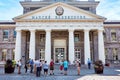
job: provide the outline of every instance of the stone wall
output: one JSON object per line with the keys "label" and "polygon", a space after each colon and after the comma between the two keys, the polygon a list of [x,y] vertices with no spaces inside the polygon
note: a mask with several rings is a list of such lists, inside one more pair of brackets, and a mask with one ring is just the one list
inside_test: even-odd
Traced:
{"label": "stone wall", "polygon": [[[6,59],[12,59],[13,55],[13,51],[15,48],[15,40],[13,36],[14,36],[14,33],[15,27],[11,26],[13,27],[6,26],[8,27],[4,26],[6,27],[0,27],[0,57],[1,55],[0,60],[2,60],[2,50],[5,49],[7,50]],[[3,38],[3,30],[8,30],[9,31],[8,36],[8,40],[4,41]]]}

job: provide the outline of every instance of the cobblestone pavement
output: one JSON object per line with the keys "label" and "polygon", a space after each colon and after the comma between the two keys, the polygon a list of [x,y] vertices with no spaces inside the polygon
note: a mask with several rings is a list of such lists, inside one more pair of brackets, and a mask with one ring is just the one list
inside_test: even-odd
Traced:
{"label": "cobblestone pavement", "polygon": [[94,71],[93,67],[91,70],[90,68],[90,70],[84,67],[81,68],[81,75],[78,76],[77,73],[76,67],[74,66],[70,66],[68,70],[68,75],[65,75],[61,74],[58,67],[60,66],[56,65],[55,68],[54,72],[55,74],[51,76],[49,75],[45,76],[44,77],[43,72],[42,70],[42,75],[40,77],[36,77],[35,74],[31,73],[29,73],[29,70],[26,74],[24,71],[24,68],[22,68],[22,74],[18,75],[20,74],[17,74],[17,69],[14,70],[16,71],[12,74],[4,74],[4,69],[2,68],[0,68],[0,80],[120,80],[120,68],[105,67],[104,69],[104,73],[102,74],[95,74]]}

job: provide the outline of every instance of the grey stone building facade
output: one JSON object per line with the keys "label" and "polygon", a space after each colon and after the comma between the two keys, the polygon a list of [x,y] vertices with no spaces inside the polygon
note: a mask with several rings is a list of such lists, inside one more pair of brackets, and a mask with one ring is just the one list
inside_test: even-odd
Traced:
{"label": "grey stone building facade", "polygon": [[[105,58],[107,63],[108,62],[113,63],[119,61],[120,59],[120,21],[110,21],[106,20],[103,24],[104,30],[103,34],[104,36]],[[0,61],[2,61],[8,59],[14,59],[15,55],[15,51],[16,35],[16,30],[15,32],[16,26],[16,22],[14,21],[1,21],[0,24]],[[59,62],[59,59],[65,59],[69,60],[69,56],[68,58],[69,52],[68,48],[69,44],[69,32],[65,30],[61,31],[59,31],[53,30],[51,33],[51,58],[54,59],[55,62]],[[75,52],[73,57],[75,57],[75,59],[80,59],[82,64],[85,64],[84,57],[85,59],[84,50],[84,32],[81,30],[75,30],[74,33],[74,48]],[[23,14],[25,14],[49,5],[59,2],[60,1],[54,0],[50,0],[36,1],[26,0],[20,2],[23,7]],[[66,0],[61,0],[60,2],[76,7],[80,9],[86,10],[93,13],[94,14],[96,14],[96,8],[99,3],[100,2],[92,0],[84,1]],[[44,31],[36,31],[35,35],[36,39],[35,48],[35,54],[36,54],[35,58],[38,59],[45,59],[45,40],[46,32]],[[30,37],[30,31],[23,30],[21,33],[22,36],[21,41],[22,39],[21,48],[21,58],[23,62],[23,63],[29,59],[29,55]],[[98,60],[98,34],[96,30],[92,30],[89,32],[90,48],[90,56],[92,61]],[[65,48],[59,47],[54,50],[54,46],[57,46],[54,44],[56,44],[54,40],[56,40],[56,38],[59,43],[59,40],[63,39],[66,41],[64,45],[66,46]],[[60,43],[59,45],[61,46]],[[64,44],[64,41],[63,42]],[[60,56],[62,57],[59,57]]]}

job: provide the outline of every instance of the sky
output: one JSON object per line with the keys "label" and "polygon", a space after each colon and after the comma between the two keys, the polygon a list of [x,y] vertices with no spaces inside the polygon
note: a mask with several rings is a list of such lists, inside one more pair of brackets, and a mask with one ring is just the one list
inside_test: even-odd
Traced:
{"label": "sky", "polygon": [[[108,19],[106,20],[120,20],[120,0],[94,0],[96,1],[100,1],[99,5],[97,7],[97,14],[106,18]],[[13,18],[22,14],[23,14],[23,10],[21,5],[20,5],[19,1],[24,1],[22,0],[0,0],[0,20],[12,20],[12,18]],[[39,0],[31,0],[34,1],[41,1]],[[87,1],[85,0],[80,0],[83,1]]]}

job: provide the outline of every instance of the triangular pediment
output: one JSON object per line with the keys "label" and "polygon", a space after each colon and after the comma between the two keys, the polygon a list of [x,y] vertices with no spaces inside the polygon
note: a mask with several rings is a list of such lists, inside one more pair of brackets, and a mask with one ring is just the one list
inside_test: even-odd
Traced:
{"label": "triangular pediment", "polygon": [[80,9],[70,5],[64,3],[58,2],[59,3],[55,3],[39,9],[35,10],[19,16],[15,17],[14,20],[35,20],[38,19],[36,20],[43,19],[106,19],[102,17],[92,13],[84,10],[82,9]]}

